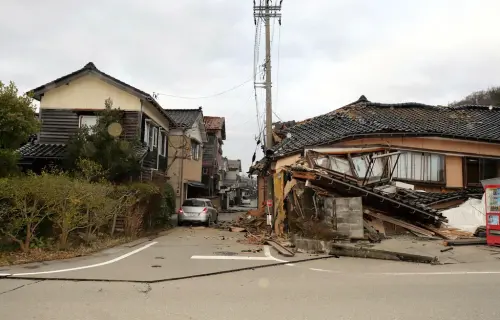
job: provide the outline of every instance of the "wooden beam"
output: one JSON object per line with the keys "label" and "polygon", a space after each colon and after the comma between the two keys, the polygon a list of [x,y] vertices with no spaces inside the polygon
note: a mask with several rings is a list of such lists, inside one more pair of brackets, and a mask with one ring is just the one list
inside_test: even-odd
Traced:
{"label": "wooden beam", "polygon": [[300,171],[293,171],[293,177],[298,179],[309,180],[315,180],[316,178],[316,174],[312,173],[314,172]]}
{"label": "wooden beam", "polygon": [[424,229],[403,221],[385,215],[378,212],[372,212],[368,210],[364,210],[364,214],[366,214],[372,217],[377,218],[383,221],[391,223],[411,231],[431,237],[435,235],[434,232]]}

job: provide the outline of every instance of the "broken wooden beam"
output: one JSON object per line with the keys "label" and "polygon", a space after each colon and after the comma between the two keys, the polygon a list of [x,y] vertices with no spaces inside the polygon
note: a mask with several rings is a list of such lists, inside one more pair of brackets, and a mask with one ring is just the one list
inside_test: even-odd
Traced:
{"label": "broken wooden beam", "polygon": [[312,172],[302,171],[292,171],[293,178],[305,180],[315,180],[316,178],[316,174]]}
{"label": "broken wooden beam", "polygon": [[446,240],[444,243],[445,246],[451,246],[470,245],[486,245],[487,243],[485,238],[472,238],[470,239],[462,239],[450,240]]}
{"label": "broken wooden beam", "polygon": [[294,255],[294,253],[286,248],[280,244],[272,240],[266,240],[266,243],[273,247],[275,249],[282,255],[286,257],[293,257]]}
{"label": "broken wooden beam", "polygon": [[369,210],[364,210],[364,214],[366,214],[372,217],[377,218],[383,221],[388,222],[401,227],[408,230],[431,237],[435,235],[435,233],[431,231],[425,229],[414,225],[403,221],[398,219],[393,218],[385,215],[378,212],[373,212]]}

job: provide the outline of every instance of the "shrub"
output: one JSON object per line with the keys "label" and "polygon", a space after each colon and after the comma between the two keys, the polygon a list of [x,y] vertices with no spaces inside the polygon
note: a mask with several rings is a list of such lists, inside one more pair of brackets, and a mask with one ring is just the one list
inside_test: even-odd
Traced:
{"label": "shrub", "polygon": [[35,175],[31,175],[9,179],[2,179],[0,182],[0,231],[19,245],[22,251],[29,251],[31,242],[36,235],[37,228],[44,219],[50,215],[47,199],[49,194],[47,186],[47,180],[51,177],[45,173],[39,176]]}

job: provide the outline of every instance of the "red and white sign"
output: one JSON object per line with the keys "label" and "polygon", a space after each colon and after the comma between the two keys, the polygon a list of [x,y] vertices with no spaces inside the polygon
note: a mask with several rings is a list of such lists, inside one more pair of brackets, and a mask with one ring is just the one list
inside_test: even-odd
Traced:
{"label": "red and white sign", "polygon": [[273,201],[271,200],[267,200],[267,207],[272,207],[273,205]]}

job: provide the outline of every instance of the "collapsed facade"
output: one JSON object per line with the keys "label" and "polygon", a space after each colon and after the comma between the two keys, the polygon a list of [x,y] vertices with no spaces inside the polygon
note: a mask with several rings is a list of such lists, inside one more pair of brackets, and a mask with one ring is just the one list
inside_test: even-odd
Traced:
{"label": "collapsed facade", "polygon": [[259,203],[263,203],[266,190],[265,177],[274,175],[274,231],[279,235],[286,230],[312,237],[334,238],[378,238],[384,233],[396,232],[402,229],[422,236],[447,238],[451,235],[439,227],[448,220],[442,215],[441,210],[457,205],[471,197],[482,197],[481,180],[498,177],[500,168],[500,130],[496,124],[500,117],[500,108],[476,105],[453,107],[432,106],[416,103],[386,104],[370,102],[363,95],[357,101],[332,112],[300,122],[290,122],[275,126],[274,146],[268,156],[255,163],[248,173],[258,175]]}

